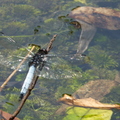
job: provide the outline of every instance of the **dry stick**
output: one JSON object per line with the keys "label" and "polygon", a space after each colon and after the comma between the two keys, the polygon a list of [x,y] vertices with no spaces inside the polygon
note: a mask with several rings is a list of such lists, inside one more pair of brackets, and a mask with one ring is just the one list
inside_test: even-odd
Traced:
{"label": "dry stick", "polygon": [[28,91],[24,97],[23,98],[20,104],[17,109],[10,118],[9,120],[14,120],[14,118],[18,115],[21,110],[27,99],[31,93],[31,92],[35,85],[39,77],[39,76],[36,77],[35,78],[34,76],[33,81],[31,85],[28,90]]}
{"label": "dry stick", "polygon": [[52,43],[56,40],[54,39],[58,36],[56,35],[54,35],[52,39],[50,41],[46,50],[47,50],[48,53],[52,48]]}
{"label": "dry stick", "polygon": [[[37,81],[39,77],[40,76],[36,76],[36,74],[33,79],[33,81],[29,88],[27,93],[26,94],[23,98],[20,104],[17,109],[13,114],[11,118],[8,120],[14,120],[14,119],[19,113],[25,103],[25,102],[29,96]],[[54,35],[52,39],[51,39],[49,44],[48,45],[47,49],[45,49],[49,52],[50,51],[52,47],[52,43],[53,43],[57,35]]]}
{"label": "dry stick", "polygon": [[12,72],[6,80],[0,87],[0,93],[2,90],[12,77],[18,70],[25,61],[32,51],[34,50],[35,46],[33,46],[29,52],[24,58],[14,71]]}

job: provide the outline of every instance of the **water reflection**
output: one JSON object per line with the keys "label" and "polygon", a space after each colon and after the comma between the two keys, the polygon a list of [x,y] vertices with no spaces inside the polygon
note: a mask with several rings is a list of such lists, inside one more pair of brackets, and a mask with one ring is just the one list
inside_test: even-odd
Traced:
{"label": "water reflection", "polygon": [[96,31],[96,27],[102,28],[110,30],[116,30],[120,29],[120,11],[118,11],[111,9],[99,7],[100,8],[90,7],[79,7],[74,9],[70,12],[69,17],[70,17],[74,19],[80,23],[81,25],[82,30],[80,35],[79,42],[77,50],[77,54],[85,52],[94,36]]}

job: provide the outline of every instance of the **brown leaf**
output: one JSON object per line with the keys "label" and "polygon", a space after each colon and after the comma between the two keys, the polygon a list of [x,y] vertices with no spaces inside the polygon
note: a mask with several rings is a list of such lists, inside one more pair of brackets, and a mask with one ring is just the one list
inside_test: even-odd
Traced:
{"label": "brown leaf", "polygon": [[98,101],[92,98],[78,99],[73,98],[73,97],[66,94],[65,93],[63,97],[59,99],[59,101],[64,102],[66,104],[74,106],[88,107],[95,108],[110,109],[114,108],[119,109],[120,109],[120,105],[116,104],[105,104]]}
{"label": "brown leaf", "polygon": [[83,7],[85,6],[76,8],[70,12],[69,17],[70,17],[78,21],[79,19],[79,21],[83,21],[89,24],[91,24],[97,27],[103,28],[111,30],[116,30],[120,29],[120,11],[118,11],[116,10],[103,7],[85,7],[87,6]]}
{"label": "brown leaf", "polygon": [[[4,118],[0,119],[1,120],[9,120],[12,115],[4,111],[0,110],[0,115]],[[19,118],[15,117],[14,120],[21,120]]]}
{"label": "brown leaf", "polygon": [[[116,76],[114,81],[112,80],[103,79],[93,80],[95,81],[90,81],[81,87],[75,92],[71,95],[76,99],[78,99],[82,98],[82,99],[91,97],[92,98],[96,100],[101,101],[106,94],[110,93],[111,89],[114,87],[119,85],[120,83],[120,72],[118,72]],[[56,112],[56,114],[64,114],[64,111],[65,113],[67,107],[69,107],[69,105],[65,104],[67,105],[63,104]]]}

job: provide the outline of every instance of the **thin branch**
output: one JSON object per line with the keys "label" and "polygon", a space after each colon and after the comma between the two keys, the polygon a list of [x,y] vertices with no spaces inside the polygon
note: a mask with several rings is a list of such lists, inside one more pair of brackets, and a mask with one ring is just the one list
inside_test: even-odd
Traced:
{"label": "thin branch", "polygon": [[55,40],[55,39],[57,36],[58,35],[54,35],[52,39],[50,41],[46,49],[48,53],[52,48],[52,45]]}
{"label": "thin branch", "polygon": [[29,52],[24,58],[14,71],[13,71],[5,81],[0,87],[0,93],[2,90],[12,77],[19,69],[24,62],[25,62],[27,58],[31,53],[34,49],[35,47],[34,45]]}
{"label": "thin branch", "polygon": [[39,77],[39,76],[36,77],[35,78],[34,76],[33,81],[26,94],[23,98],[20,104],[17,109],[13,114],[12,117],[11,116],[9,120],[14,120],[14,118],[18,115],[21,110],[27,99],[31,93],[31,92],[35,85]]}
{"label": "thin branch", "polygon": [[[31,92],[35,85],[39,77],[40,76],[36,76],[36,74],[33,79],[33,81],[30,86],[26,94],[23,98],[20,104],[17,109],[13,114],[11,118],[8,120],[14,120],[14,118],[18,115],[21,110],[27,99],[31,93]],[[46,50],[47,50],[48,53],[52,48],[52,45],[57,35],[54,35],[52,39],[50,41],[48,45]]]}

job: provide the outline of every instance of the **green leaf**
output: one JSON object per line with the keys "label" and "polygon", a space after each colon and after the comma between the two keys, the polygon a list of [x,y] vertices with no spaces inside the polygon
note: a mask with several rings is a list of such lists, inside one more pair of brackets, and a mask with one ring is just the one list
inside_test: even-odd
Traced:
{"label": "green leaf", "polygon": [[79,119],[86,120],[110,120],[113,112],[111,110],[107,110],[95,109],[86,108],[76,107],[69,107],[67,111],[67,115],[62,119],[65,120],[81,120]]}
{"label": "green leaf", "polygon": [[9,102],[6,102],[6,104],[13,106],[15,105]]}

